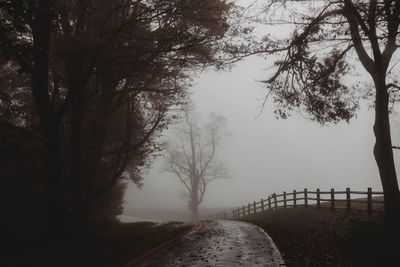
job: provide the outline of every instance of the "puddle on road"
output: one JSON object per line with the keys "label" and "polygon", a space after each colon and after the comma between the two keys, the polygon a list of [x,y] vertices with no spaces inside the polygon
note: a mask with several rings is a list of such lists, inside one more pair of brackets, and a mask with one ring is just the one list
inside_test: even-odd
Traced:
{"label": "puddle on road", "polygon": [[257,226],[243,222],[219,220],[206,222],[204,227],[198,234],[171,248],[168,251],[157,257],[147,266],[156,267],[168,267],[199,266],[203,267],[246,266],[265,266],[269,267],[282,266],[279,257],[279,253],[268,236]]}

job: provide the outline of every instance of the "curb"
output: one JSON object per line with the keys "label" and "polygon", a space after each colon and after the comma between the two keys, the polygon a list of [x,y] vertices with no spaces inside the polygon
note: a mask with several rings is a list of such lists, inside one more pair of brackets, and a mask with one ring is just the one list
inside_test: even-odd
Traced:
{"label": "curb", "polygon": [[[286,265],[283,258],[281,253],[273,240],[265,230],[259,226],[255,224],[243,221],[238,221],[241,222],[242,222],[256,226],[261,233],[264,234],[267,240],[270,244],[270,245],[273,249],[273,251],[274,257],[279,267],[280,266],[285,267]],[[239,220],[235,220],[233,221],[237,221]]]}
{"label": "curb", "polygon": [[275,259],[277,260],[278,266],[286,266],[286,265],[280,252],[275,243],[265,230],[258,226],[264,233],[266,235],[267,239],[270,243],[271,246],[273,247]]}
{"label": "curb", "polygon": [[166,249],[176,243],[183,241],[189,237],[189,236],[194,234],[202,228],[202,224],[200,223],[196,223],[191,229],[184,233],[183,233],[176,237],[159,245],[156,247],[146,252],[137,258],[131,261],[123,267],[143,267],[147,265],[150,260],[156,256],[157,256]]}

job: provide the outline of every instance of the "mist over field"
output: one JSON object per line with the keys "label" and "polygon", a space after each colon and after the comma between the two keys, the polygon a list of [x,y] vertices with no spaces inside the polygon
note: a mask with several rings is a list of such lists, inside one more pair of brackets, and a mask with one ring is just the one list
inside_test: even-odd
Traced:
{"label": "mist over field", "polygon": [[[373,155],[374,136],[372,131],[374,111],[368,107],[368,103],[362,101],[357,116],[346,123],[321,125],[308,119],[297,111],[292,111],[292,116],[287,119],[276,119],[271,98],[266,102],[264,110],[260,107],[267,92],[260,80],[265,79],[266,67],[269,62],[253,57],[236,65],[231,72],[206,71],[196,76],[192,90],[192,100],[198,113],[205,120],[209,112],[215,112],[227,118],[227,129],[232,134],[223,143],[216,156],[224,163],[230,174],[230,178],[213,181],[208,188],[200,210],[210,208],[229,208],[243,205],[276,192],[319,188],[324,191],[332,188],[343,190],[347,187],[357,190],[365,190],[368,186],[378,191],[382,190],[377,167]],[[125,213],[132,213],[136,210],[148,208],[155,209],[187,209],[187,200],[184,196],[184,187],[172,174],[163,172],[165,158],[157,159],[145,177],[143,189],[139,190],[133,185],[129,186],[125,196]],[[400,143],[400,131],[399,114],[395,111],[392,115],[393,144]],[[174,138],[172,127],[163,138],[167,140]],[[400,167],[400,152],[395,150],[396,166]],[[353,81],[360,78],[353,77]]]}

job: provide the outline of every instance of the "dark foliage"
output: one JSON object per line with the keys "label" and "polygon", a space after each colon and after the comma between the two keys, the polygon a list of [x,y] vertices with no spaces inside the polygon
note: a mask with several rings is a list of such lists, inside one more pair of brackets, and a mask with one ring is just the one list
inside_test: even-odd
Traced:
{"label": "dark foliage", "polygon": [[41,230],[51,232],[47,237],[58,239],[73,226],[78,236],[89,224],[113,220],[121,211],[125,181],[130,178],[138,187],[142,182],[142,174],[164,147],[157,138],[168,125],[171,119],[168,110],[172,107],[180,107],[187,102],[186,90],[190,81],[185,73],[190,70],[219,64],[216,54],[222,49],[220,41],[229,29],[228,18],[233,5],[225,1],[128,1],[124,0],[114,1],[97,0],[69,1],[36,0],[32,1],[0,1],[0,106],[2,139],[0,169],[7,181],[7,196],[19,203],[18,212],[23,215],[24,203],[30,201],[43,223]]}

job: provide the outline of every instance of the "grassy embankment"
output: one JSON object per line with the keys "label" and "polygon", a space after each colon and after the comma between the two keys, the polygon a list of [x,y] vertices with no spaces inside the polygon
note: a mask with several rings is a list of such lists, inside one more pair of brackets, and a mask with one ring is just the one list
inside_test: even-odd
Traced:
{"label": "grassy embankment", "polygon": [[[381,266],[382,254],[383,224],[383,219],[381,215],[377,215],[367,216],[365,212],[354,212],[347,214],[344,212],[332,211],[327,208],[316,209],[315,207],[301,208],[295,208],[272,210],[261,213],[251,215],[241,218],[241,220],[255,224],[263,228],[272,238],[280,250],[285,261],[288,267],[316,266],[320,267],[327,266],[358,266],[363,267],[372,266],[376,267]],[[363,205],[359,203],[352,203],[353,207],[363,209]],[[342,205],[342,202],[338,202],[336,206]]]}
{"label": "grassy embankment", "polygon": [[172,222],[170,223],[159,224],[148,222],[139,222],[137,223],[117,223],[110,225],[99,227],[85,238],[79,241],[67,241],[60,245],[48,247],[49,246],[41,244],[41,240],[32,240],[29,244],[20,242],[18,256],[14,256],[11,262],[7,266],[46,266],[68,267],[72,266],[77,267],[103,267],[124,266],[144,253],[165,242],[170,240],[187,231],[192,227],[192,225]]}

